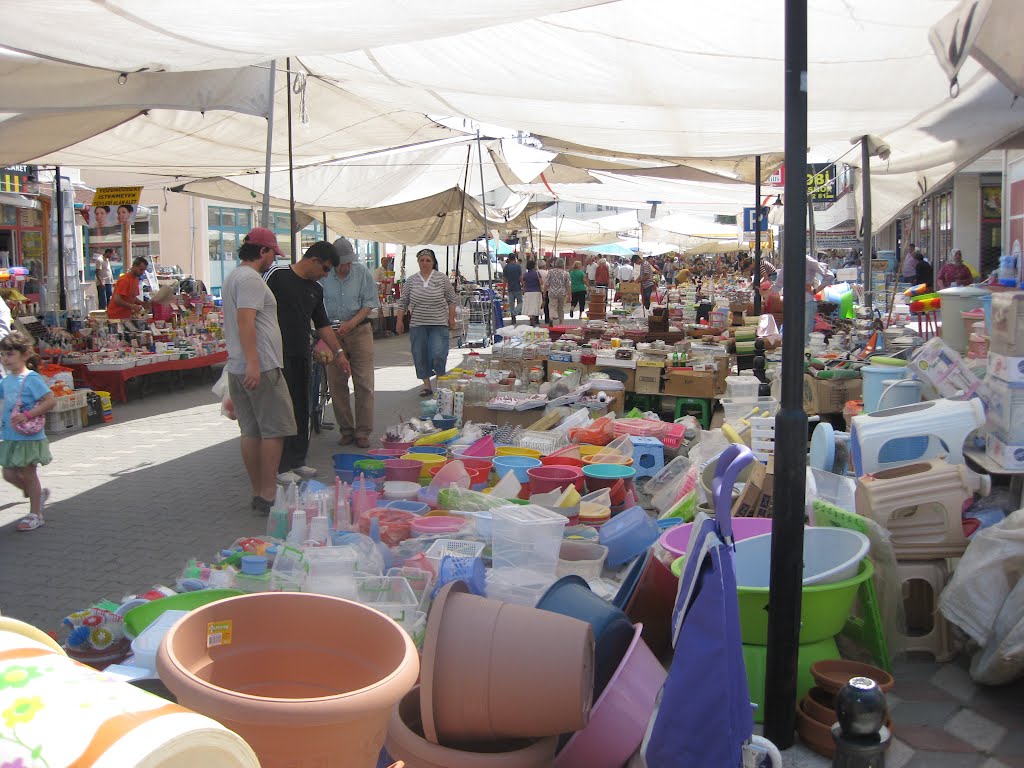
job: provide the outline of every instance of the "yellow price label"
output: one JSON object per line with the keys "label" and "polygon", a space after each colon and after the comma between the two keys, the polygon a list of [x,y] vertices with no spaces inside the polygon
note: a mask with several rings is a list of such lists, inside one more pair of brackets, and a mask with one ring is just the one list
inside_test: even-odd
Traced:
{"label": "yellow price label", "polygon": [[208,622],[207,641],[207,647],[214,647],[224,645],[230,645],[232,641],[233,622],[229,620],[214,622]]}

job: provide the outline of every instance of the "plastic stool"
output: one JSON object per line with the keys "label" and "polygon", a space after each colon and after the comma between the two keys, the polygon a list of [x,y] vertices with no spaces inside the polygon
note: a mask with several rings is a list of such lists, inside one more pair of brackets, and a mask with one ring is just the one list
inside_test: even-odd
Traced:
{"label": "plastic stool", "polygon": [[[916,562],[896,562],[907,619],[908,634],[904,636],[906,651],[925,651],[931,653],[937,662],[948,662],[954,655],[951,645],[949,625],[938,609],[938,599],[948,580],[948,569],[945,559]],[[917,619],[930,619],[919,634],[911,634]]]}
{"label": "plastic stool", "polygon": [[701,413],[698,419],[704,429],[711,429],[712,399],[706,398],[684,397],[676,397],[675,415],[674,418],[679,419],[684,415],[698,411]]}
{"label": "plastic stool", "polygon": [[656,413],[660,413],[661,401],[661,396],[656,394],[648,394],[626,393],[626,404],[627,408],[639,408],[642,412],[650,411]]}
{"label": "plastic stool", "polygon": [[[860,584],[857,598],[860,608],[859,615],[851,615],[844,626],[843,633],[865,648],[871,655],[877,666],[891,673],[892,671],[889,651],[873,578]],[[822,500],[815,500],[812,505],[815,525],[845,528],[869,535],[869,530],[866,520],[861,516]]]}
{"label": "plastic stool", "polygon": [[651,477],[657,474],[664,466],[664,445],[661,440],[651,437],[630,436],[634,448],[633,455],[633,467],[636,471],[634,478]]}

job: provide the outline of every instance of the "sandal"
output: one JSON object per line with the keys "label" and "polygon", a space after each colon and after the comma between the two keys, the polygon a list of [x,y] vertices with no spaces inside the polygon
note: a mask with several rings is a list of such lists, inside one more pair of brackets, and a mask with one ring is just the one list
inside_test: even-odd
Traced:
{"label": "sandal", "polygon": [[419,393],[419,397],[432,397],[434,393],[433,393],[432,389],[428,388],[423,388]]}
{"label": "sandal", "polygon": [[22,532],[32,531],[42,526],[45,522],[42,517],[34,513],[30,513],[20,520],[17,526],[17,531]]}

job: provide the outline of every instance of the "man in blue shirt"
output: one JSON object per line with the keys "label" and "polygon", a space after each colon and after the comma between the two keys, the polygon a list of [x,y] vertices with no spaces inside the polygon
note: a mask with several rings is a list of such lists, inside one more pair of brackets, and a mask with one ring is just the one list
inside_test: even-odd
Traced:
{"label": "man in blue shirt", "polygon": [[350,399],[349,376],[336,366],[327,366],[327,377],[334,411],[340,433],[339,445],[348,445],[354,442],[359,448],[368,449],[373,428],[374,406],[374,346],[370,313],[379,307],[378,290],[372,274],[365,265],[356,262],[356,254],[350,241],[341,237],[333,243],[339,257],[339,265],[320,281],[323,288],[325,307],[341,348],[346,351],[351,367],[351,376],[354,393],[354,410]]}
{"label": "man in blue shirt", "polygon": [[521,280],[522,276],[522,268],[514,254],[509,256],[503,270],[503,274],[508,293],[511,318],[514,324],[523,307],[523,293]]}

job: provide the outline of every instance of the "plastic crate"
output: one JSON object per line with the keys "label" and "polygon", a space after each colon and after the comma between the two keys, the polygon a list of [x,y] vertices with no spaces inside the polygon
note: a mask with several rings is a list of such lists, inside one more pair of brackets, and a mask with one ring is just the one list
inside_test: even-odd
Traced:
{"label": "plastic crate", "polygon": [[60,433],[82,428],[86,420],[83,418],[84,408],[80,408],[75,410],[55,411],[51,411],[46,414],[46,422],[45,431],[51,434]]}
{"label": "plastic crate", "polygon": [[57,412],[61,412],[80,409],[87,406],[87,395],[91,390],[81,389],[75,391],[71,394],[55,397],[56,405],[53,411]]}
{"label": "plastic crate", "polygon": [[563,432],[539,432],[523,430],[518,439],[518,447],[527,448],[537,450],[546,455],[569,445],[569,437]]}
{"label": "plastic crate", "polygon": [[426,556],[434,565],[436,570],[444,556],[449,555],[456,557],[479,557],[485,548],[485,543],[478,541],[450,539],[437,539],[426,552]]}

